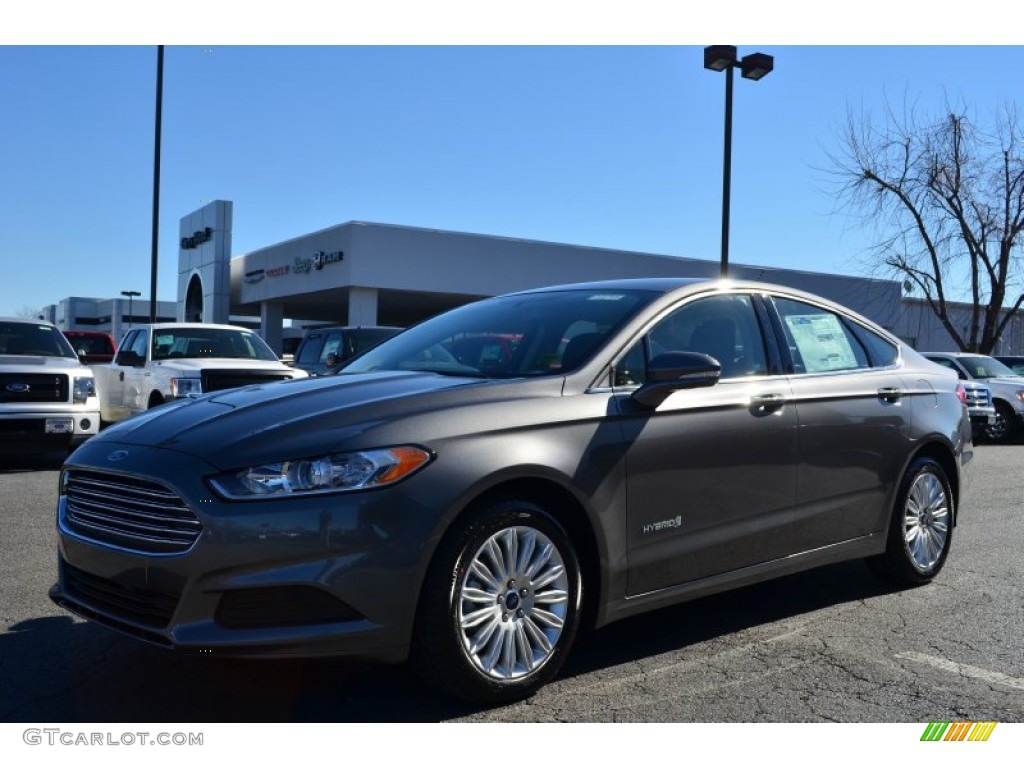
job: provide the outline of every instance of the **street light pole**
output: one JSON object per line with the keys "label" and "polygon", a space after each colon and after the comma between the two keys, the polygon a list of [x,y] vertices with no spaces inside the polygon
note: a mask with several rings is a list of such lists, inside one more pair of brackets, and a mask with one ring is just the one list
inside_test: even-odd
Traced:
{"label": "street light pole", "polygon": [[157,52],[157,74],[156,89],[153,193],[150,292],[150,323],[156,323],[158,255],[160,171],[163,80],[164,46],[159,44]]}
{"label": "street light pole", "polygon": [[129,301],[128,320],[128,327],[131,328],[133,316],[132,304],[134,296],[139,296],[142,294],[138,291],[130,291],[121,291],[121,295],[128,297]]}
{"label": "street light pole", "polygon": [[773,57],[762,53],[755,53],[738,60],[736,46],[707,46],[704,51],[704,68],[716,71],[726,71],[726,81],[724,135],[722,226],[720,266],[720,278],[728,278],[731,192],[731,174],[733,95],[733,70],[739,66],[742,76],[747,79],[759,80],[773,70]]}
{"label": "street light pole", "polygon": [[724,124],[724,140],[722,214],[722,220],[720,262],[720,278],[724,279],[728,277],[729,244],[731,198],[731,174],[733,95],[733,67],[729,66],[726,71],[725,115]]}

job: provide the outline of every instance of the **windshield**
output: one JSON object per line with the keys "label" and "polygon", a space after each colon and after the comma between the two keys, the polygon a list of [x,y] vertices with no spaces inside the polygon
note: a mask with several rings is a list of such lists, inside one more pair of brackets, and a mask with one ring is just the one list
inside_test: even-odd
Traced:
{"label": "windshield", "polygon": [[27,322],[23,323],[2,322],[0,326],[0,354],[70,358],[78,359],[75,351],[59,329],[53,326]]}
{"label": "windshield", "polygon": [[993,358],[985,356],[969,356],[960,358],[960,362],[970,373],[975,379],[1003,378],[1007,377],[1018,378],[1018,374],[1004,364]]}
{"label": "windshield", "polygon": [[461,307],[424,322],[383,343],[352,361],[340,371],[345,374],[387,370],[426,371],[451,375],[505,378],[565,373],[583,364],[630,318],[643,306],[660,294],[648,291],[574,289],[500,297],[482,301]]}
{"label": "windshield", "polygon": [[153,334],[152,360],[157,360],[181,358],[227,358],[278,361],[277,357],[256,333],[247,330],[195,327],[193,328],[155,328]]}

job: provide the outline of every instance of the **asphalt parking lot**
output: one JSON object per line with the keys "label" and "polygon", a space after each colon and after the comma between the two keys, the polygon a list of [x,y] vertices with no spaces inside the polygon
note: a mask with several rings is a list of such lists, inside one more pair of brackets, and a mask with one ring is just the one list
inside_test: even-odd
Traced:
{"label": "asphalt parking lot", "polygon": [[858,562],[834,566],[671,608],[614,625],[583,638],[559,678],[530,701],[487,710],[439,698],[406,669],[327,660],[262,662],[178,656],[82,621],[53,606],[46,594],[54,579],[57,461],[0,465],[0,720],[7,722],[607,722],[925,722],[935,720],[1024,721],[1024,567],[1020,553],[1024,550],[1024,445],[978,447],[949,562],[934,584],[903,592],[889,592]]}

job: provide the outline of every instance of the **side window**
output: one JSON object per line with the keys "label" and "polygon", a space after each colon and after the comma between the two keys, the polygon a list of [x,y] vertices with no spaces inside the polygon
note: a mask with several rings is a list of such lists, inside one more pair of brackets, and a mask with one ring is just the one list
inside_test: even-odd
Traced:
{"label": "side window", "polygon": [[133,341],[130,347],[130,350],[138,355],[140,359],[144,361],[147,359],[148,347],[148,331],[140,330]]}
{"label": "side window", "polygon": [[124,353],[133,351],[133,345],[140,332],[137,330],[131,330],[123,337],[116,361],[117,365],[124,365],[128,364],[123,357]]}
{"label": "side window", "polygon": [[775,298],[774,303],[780,315],[785,335],[793,360],[795,372],[815,373],[870,368],[869,357],[862,343],[846,325],[838,314],[826,309],[791,299]]}
{"label": "side window", "polygon": [[898,348],[886,339],[858,324],[850,322],[850,325],[854,333],[868,351],[872,367],[887,367],[895,364],[898,357]]}
{"label": "side window", "polygon": [[630,387],[643,385],[646,380],[646,365],[645,344],[642,339],[634,345],[617,363],[613,372],[612,387]]}
{"label": "side window", "polygon": [[723,295],[698,299],[686,304],[662,319],[616,365],[613,378],[613,386],[630,386],[644,383],[646,360],[668,352],[684,351],[704,353],[716,359],[722,365],[722,379],[768,374],[768,367],[763,336],[751,299],[745,295]]}
{"label": "side window", "polygon": [[307,334],[301,343],[296,363],[307,364],[312,364],[318,362],[321,347],[323,343],[324,334],[317,332],[313,332]]}
{"label": "side window", "polygon": [[952,361],[945,358],[928,358],[928,359],[953,371],[957,374],[959,379],[966,380],[966,376]]}
{"label": "side window", "polygon": [[768,369],[763,337],[750,297],[745,295],[724,295],[705,298],[688,303],[659,322],[648,334],[651,358],[668,351],[687,351],[704,353],[718,360],[722,368],[722,379],[766,374]]}
{"label": "side window", "polygon": [[328,357],[333,354],[340,360],[346,358],[344,351],[341,347],[342,341],[342,331],[335,331],[327,334],[319,358],[319,362],[326,365]]}

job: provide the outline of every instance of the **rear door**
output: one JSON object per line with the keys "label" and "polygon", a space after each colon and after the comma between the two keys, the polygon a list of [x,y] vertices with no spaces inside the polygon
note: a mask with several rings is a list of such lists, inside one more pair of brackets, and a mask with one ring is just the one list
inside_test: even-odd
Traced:
{"label": "rear door", "polygon": [[827,307],[788,297],[774,296],[771,305],[789,353],[790,387],[799,427],[796,514],[801,521],[800,548],[811,549],[862,537],[884,526],[892,486],[900,477],[908,450],[912,408],[910,398],[921,395],[934,398],[934,392],[918,392],[916,383],[901,378],[896,345],[852,319]]}

